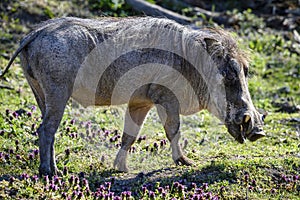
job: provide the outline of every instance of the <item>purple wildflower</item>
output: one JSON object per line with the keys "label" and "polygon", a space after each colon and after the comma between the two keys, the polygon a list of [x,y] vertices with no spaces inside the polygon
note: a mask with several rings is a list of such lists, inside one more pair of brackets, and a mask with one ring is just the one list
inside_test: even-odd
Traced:
{"label": "purple wildflower", "polygon": [[72,197],[75,198],[77,197],[78,193],[75,189],[72,193]]}
{"label": "purple wildflower", "polygon": [[69,148],[65,150],[66,156],[69,156],[70,154],[70,149]]}
{"label": "purple wildflower", "polygon": [[284,175],[281,175],[282,180],[286,181],[287,179],[286,175],[282,174]]}
{"label": "purple wildflower", "polygon": [[170,188],[168,184],[166,187],[165,185],[165,190],[169,191]]}
{"label": "purple wildflower", "polygon": [[131,197],[131,191],[127,191],[126,193],[126,197]]}
{"label": "purple wildflower", "polygon": [[34,149],[33,152],[33,153],[36,157],[39,153],[39,150],[38,149]]}
{"label": "purple wildflower", "polygon": [[155,193],[153,191],[149,191],[149,197],[150,199],[154,199],[155,197]]}
{"label": "purple wildflower", "polygon": [[111,200],[112,198],[113,200],[114,194],[114,192],[109,192],[108,194]]}
{"label": "purple wildflower", "polygon": [[106,130],[104,132],[105,137],[107,137],[110,133],[110,131]]}
{"label": "purple wildflower", "polygon": [[36,106],[33,105],[31,108],[32,111],[35,111],[36,110]]}
{"label": "purple wildflower", "polygon": [[208,188],[208,183],[204,183],[202,187],[203,190],[207,190]]}
{"label": "purple wildflower", "polygon": [[34,122],[31,126],[31,130],[34,131],[36,127],[36,124]]}
{"label": "purple wildflower", "polygon": [[91,196],[91,192],[89,188],[85,188],[87,189],[85,191],[87,196]]}
{"label": "purple wildflower", "polygon": [[37,183],[38,179],[38,177],[39,176],[36,175],[32,176],[32,181],[35,183]]}
{"label": "purple wildflower", "polygon": [[14,118],[18,118],[19,114],[17,112],[13,112],[13,116]]}
{"label": "purple wildflower", "polygon": [[9,183],[12,184],[15,180],[15,179],[12,175],[9,179]]}
{"label": "purple wildflower", "polygon": [[24,180],[28,179],[29,177],[30,176],[26,173],[22,173],[24,174],[21,174],[21,179]]}
{"label": "purple wildflower", "polygon": [[80,182],[78,177],[76,176],[74,180],[75,185],[76,184],[80,184],[78,183]]}
{"label": "purple wildflower", "polygon": [[34,154],[33,153],[29,153],[28,158],[30,159],[28,160],[33,160],[34,158]]}
{"label": "purple wildflower", "polygon": [[72,119],[70,122],[71,125],[74,125],[76,121],[74,120],[76,119]]}
{"label": "purple wildflower", "polygon": [[63,198],[67,198],[67,193],[65,192],[63,192],[62,195]]}
{"label": "purple wildflower", "polygon": [[31,112],[27,112],[27,117],[32,117],[32,113]]}
{"label": "purple wildflower", "polygon": [[219,200],[219,197],[217,195],[213,197],[212,196],[212,200]]}
{"label": "purple wildflower", "polygon": [[111,182],[106,182],[104,183],[108,191],[109,189],[110,191],[111,186]]}
{"label": "purple wildflower", "polygon": [[54,182],[54,184],[61,186],[61,180],[56,174],[53,178]]}
{"label": "purple wildflower", "polygon": [[78,176],[81,178],[84,178],[85,174],[84,172],[80,172]]}
{"label": "purple wildflower", "polygon": [[179,183],[178,190],[179,192],[183,192],[184,190],[184,186],[180,184]]}
{"label": "purple wildflower", "polygon": [[222,194],[225,190],[225,187],[223,186],[220,187],[220,191]]}
{"label": "purple wildflower", "polygon": [[63,169],[63,175],[67,175],[68,173],[68,169],[65,165]]}
{"label": "purple wildflower", "polygon": [[83,197],[83,193],[81,192],[79,192],[78,195],[78,199],[81,199]]}
{"label": "purple wildflower", "polygon": [[50,189],[55,192],[56,191],[58,190],[58,186],[52,183],[50,185]]}
{"label": "purple wildflower", "polygon": [[134,153],[136,151],[136,147],[134,146],[132,146],[130,150],[130,152]]}
{"label": "purple wildflower", "polygon": [[126,192],[124,190],[121,194],[121,197],[124,198],[126,197]]}
{"label": "purple wildflower", "polygon": [[147,191],[147,187],[143,186],[142,189],[143,194],[145,194]]}
{"label": "purple wildflower", "polygon": [[8,109],[6,109],[5,114],[6,112],[6,116],[8,116],[10,114],[10,110]]}
{"label": "purple wildflower", "polygon": [[105,191],[105,186],[104,185],[100,185],[97,189],[97,191],[100,191],[101,192]]}
{"label": "purple wildflower", "polygon": [[202,192],[204,191],[200,188],[196,188],[196,189],[195,193],[200,194],[204,193]]}
{"label": "purple wildflower", "polygon": [[164,140],[161,140],[160,142],[160,146],[163,147],[165,144]]}
{"label": "purple wildflower", "polygon": [[174,182],[173,184],[174,188],[178,188],[179,184],[180,186],[179,182]]}
{"label": "purple wildflower", "polygon": [[245,182],[247,183],[249,180],[249,174],[246,174],[244,177]]}
{"label": "purple wildflower", "polygon": [[212,199],[212,193],[211,192],[207,192],[205,196],[207,199]]}
{"label": "purple wildflower", "polygon": [[75,178],[73,174],[69,179],[69,183],[70,185],[74,184],[74,183]]}
{"label": "purple wildflower", "polygon": [[270,192],[271,194],[275,194],[276,193],[276,189],[272,188]]}
{"label": "purple wildflower", "polygon": [[83,187],[87,187],[88,189],[89,185],[88,180],[84,178],[82,180],[82,185]]}
{"label": "purple wildflower", "polygon": [[4,157],[5,160],[9,161],[9,157],[10,159],[9,154],[5,154]]}
{"label": "purple wildflower", "polygon": [[165,190],[161,187],[159,187],[158,190],[159,193],[161,193]]}
{"label": "purple wildflower", "polygon": [[195,184],[194,182],[191,184],[192,188],[195,188],[193,189],[197,188],[196,182]]}
{"label": "purple wildflower", "polygon": [[49,183],[49,179],[48,175],[47,175],[43,177],[43,180],[46,182],[44,183]]}

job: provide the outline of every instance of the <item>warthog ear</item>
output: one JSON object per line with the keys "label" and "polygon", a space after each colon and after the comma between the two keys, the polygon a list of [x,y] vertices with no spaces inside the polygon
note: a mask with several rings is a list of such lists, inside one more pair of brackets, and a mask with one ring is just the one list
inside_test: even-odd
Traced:
{"label": "warthog ear", "polygon": [[206,45],[207,50],[208,49],[214,45],[214,43],[215,43],[219,42],[215,39],[211,38],[204,38],[204,41]]}
{"label": "warthog ear", "polygon": [[223,57],[224,53],[224,49],[221,43],[217,40],[213,38],[204,38],[204,41],[206,45],[206,49],[209,54],[210,55],[214,57],[215,56],[219,56]]}

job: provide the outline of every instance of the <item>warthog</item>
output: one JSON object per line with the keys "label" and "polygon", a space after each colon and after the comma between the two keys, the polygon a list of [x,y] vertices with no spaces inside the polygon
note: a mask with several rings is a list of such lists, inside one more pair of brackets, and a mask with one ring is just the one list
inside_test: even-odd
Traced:
{"label": "warthog", "polygon": [[62,118],[67,101],[72,97],[84,106],[95,105],[113,105],[128,104],[121,147],[113,164],[121,171],[128,171],[126,164],[127,152],[136,139],[147,113],[152,107],[156,107],[168,139],[171,143],[172,157],[176,164],[189,165],[193,163],[184,155],[178,142],[179,138],[180,114],[186,115],[195,113],[203,109],[207,109],[224,123],[230,134],[241,144],[247,139],[254,141],[265,135],[262,129],[264,116],[258,113],[254,107],[247,87],[248,60],[246,54],[239,50],[233,38],[226,31],[213,29],[193,30],[166,19],[162,19],[147,17],[125,18],[101,18],[97,20],[73,18],[67,17],[44,22],[22,40],[20,46],[11,59],[4,73],[6,72],[18,54],[21,53],[21,64],[26,78],[33,92],[42,113],[43,120],[38,130],[39,138],[40,160],[39,173],[45,175],[51,175],[57,173],[54,148],[54,136]]}

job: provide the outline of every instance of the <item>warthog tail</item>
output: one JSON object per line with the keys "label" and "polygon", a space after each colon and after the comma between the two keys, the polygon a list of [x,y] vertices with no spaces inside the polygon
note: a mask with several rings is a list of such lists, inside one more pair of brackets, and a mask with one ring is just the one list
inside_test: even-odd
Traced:
{"label": "warthog tail", "polygon": [[14,53],[6,67],[3,72],[2,74],[0,69],[0,79],[2,79],[7,72],[11,66],[13,62],[18,55],[22,50],[25,47],[37,37],[40,33],[42,31],[47,27],[51,26],[55,20],[50,20],[46,22],[48,23],[41,23],[36,30],[35,30],[31,32],[26,36],[22,39],[19,47]]}
{"label": "warthog tail", "polygon": [[39,31],[34,31],[32,32],[24,38],[21,42],[21,43],[19,47],[14,53],[10,60],[5,69],[0,75],[0,79],[2,79],[7,72],[11,66],[15,59],[22,50],[25,47],[32,41],[35,39],[40,32],[42,30],[37,30]]}
{"label": "warthog tail", "polygon": [[15,59],[21,51],[26,45],[22,46],[20,46],[15,52],[9,61],[9,62],[5,69],[0,75],[0,79],[2,79],[9,69],[11,65]]}

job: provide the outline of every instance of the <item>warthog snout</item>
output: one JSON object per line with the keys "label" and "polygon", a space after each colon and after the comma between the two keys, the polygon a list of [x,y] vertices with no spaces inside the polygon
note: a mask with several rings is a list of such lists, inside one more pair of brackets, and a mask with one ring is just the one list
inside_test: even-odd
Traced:
{"label": "warthog snout", "polygon": [[264,120],[266,116],[266,114],[261,114],[256,111],[252,112],[246,112],[243,114],[238,115],[236,119],[235,118],[234,123],[230,123],[226,125],[230,134],[240,143],[244,143],[246,139],[247,139],[253,142],[254,141],[258,140],[260,138],[265,136],[265,134],[262,128],[264,123]]}
{"label": "warthog snout", "polygon": [[255,141],[260,138],[264,136],[265,136],[265,134],[262,128],[265,115],[258,114],[259,117],[258,120],[253,119],[249,114],[245,114],[241,125],[241,129],[242,137],[245,138],[245,137],[251,141]]}

